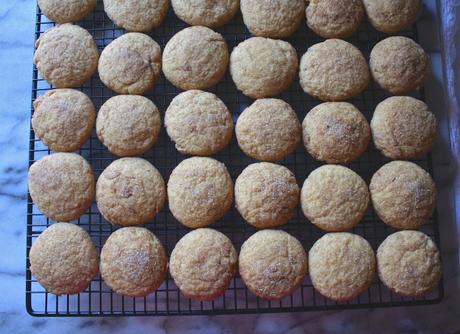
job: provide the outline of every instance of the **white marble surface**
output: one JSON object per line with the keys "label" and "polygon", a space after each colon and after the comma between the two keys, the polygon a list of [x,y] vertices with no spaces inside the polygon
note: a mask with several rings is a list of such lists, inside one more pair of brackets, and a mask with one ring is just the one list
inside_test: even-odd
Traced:
{"label": "white marble surface", "polygon": [[441,60],[437,38],[434,1],[426,1],[427,7],[422,19],[420,34],[423,46],[432,54],[433,74],[427,88],[427,99],[437,114],[441,128],[435,160],[437,165],[436,177],[440,191],[439,206],[446,295],[444,300],[438,305],[418,307],[386,309],[265,315],[196,317],[95,318],[33,318],[26,314],[25,307],[25,265],[27,170],[31,80],[35,14],[35,0],[1,0],[0,5],[0,206],[1,227],[0,242],[2,253],[0,257],[0,333],[165,333],[300,333],[460,333],[460,291],[458,270],[457,231],[454,221],[454,198],[452,181],[457,169],[451,162],[448,152],[450,147],[448,133],[447,114],[443,100]]}

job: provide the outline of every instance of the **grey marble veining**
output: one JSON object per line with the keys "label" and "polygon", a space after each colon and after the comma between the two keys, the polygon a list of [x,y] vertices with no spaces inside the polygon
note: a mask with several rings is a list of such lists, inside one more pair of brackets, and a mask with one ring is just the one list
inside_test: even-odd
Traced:
{"label": "grey marble veining", "polygon": [[437,31],[435,1],[426,1],[426,9],[419,26],[421,43],[431,54],[433,71],[426,90],[428,102],[436,113],[440,124],[439,139],[435,150],[436,178],[440,192],[438,209],[441,232],[446,294],[443,302],[437,305],[419,307],[326,312],[294,313],[290,314],[181,317],[106,318],[35,318],[28,316],[25,310],[25,245],[28,150],[31,76],[35,19],[35,0],[1,0],[0,5],[0,192],[0,215],[1,219],[0,248],[2,252],[0,259],[0,332],[7,333],[196,333],[362,333],[458,333],[460,329],[460,291],[458,269],[458,248],[452,180],[457,169],[449,155],[449,135],[443,85],[442,66]]}

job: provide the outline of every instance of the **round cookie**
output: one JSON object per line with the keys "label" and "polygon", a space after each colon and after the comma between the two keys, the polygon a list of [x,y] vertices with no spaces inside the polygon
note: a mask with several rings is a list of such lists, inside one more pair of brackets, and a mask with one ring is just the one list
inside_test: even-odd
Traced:
{"label": "round cookie", "polygon": [[134,95],[119,95],[111,98],[104,103],[100,109],[97,117],[96,128],[98,138],[112,153],[121,156],[130,156],[141,155],[156,143],[161,127],[161,120],[159,110],[152,101],[145,97]]}
{"label": "round cookie", "polygon": [[114,161],[102,172],[98,179],[96,187],[96,200],[98,209],[105,219],[111,223],[124,226],[144,224],[153,219],[163,206],[166,198],[166,192],[164,180],[158,170],[146,160],[139,158],[123,158]]}
{"label": "round cookie", "polygon": [[211,155],[216,153],[228,145],[231,140],[233,133],[233,118],[226,106],[216,95],[211,93],[197,90],[190,90],[177,95],[171,102],[165,114],[165,125],[168,135],[175,144],[177,150],[181,153],[195,155]]}
{"label": "round cookie", "polygon": [[414,163],[405,161],[393,161],[380,168],[373,176],[370,183],[370,191],[373,206],[377,214],[383,222],[395,228],[402,229],[416,229],[427,222],[433,213],[436,203],[436,187],[434,182],[430,175],[423,169]]}
{"label": "round cookie", "polygon": [[246,95],[255,99],[278,95],[289,87],[297,75],[298,65],[298,60],[296,51],[288,42],[260,37],[252,37],[240,43],[233,50],[230,57],[230,70],[232,78],[238,89]]}
{"label": "round cookie", "polygon": [[347,38],[354,34],[358,29],[365,14],[364,7],[361,0],[310,0],[306,12],[307,24],[310,29],[323,38]]}
{"label": "round cookie", "polygon": [[264,161],[275,161],[280,160],[293,152],[299,144],[301,140],[301,126],[296,114],[289,104],[280,99],[259,99],[241,113],[237,121],[235,130],[239,146],[245,154],[253,158]]}
{"label": "round cookie", "polygon": [[32,245],[29,255],[30,269],[32,273],[46,290],[56,295],[69,294],[76,294],[85,290],[89,285],[91,281],[98,273],[99,263],[96,249],[87,232],[80,227],[69,223],[55,223],[42,232]]}
{"label": "round cookie", "polygon": [[139,33],[127,33],[113,40],[103,51],[99,60],[98,70],[101,81],[108,87],[119,94],[141,94],[152,88],[159,78],[161,73],[161,48],[152,38],[147,35]]}
{"label": "round cookie", "polygon": [[371,122],[371,126],[374,144],[384,155],[392,159],[399,159],[404,160],[421,156],[428,152],[431,148],[435,139],[437,124],[435,116],[424,102],[408,96],[396,96],[388,98],[377,105]]}
{"label": "round cookie", "polygon": [[80,20],[92,12],[96,6],[98,0],[81,0],[77,1],[71,0],[38,0],[38,5],[44,15],[55,22],[60,24],[64,23],[75,22]]}
{"label": "round cookie", "polygon": [[157,290],[166,278],[168,260],[164,249],[159,239],[151,232],[148,229],[140,227],[124,227],[113,232],[106,241],[101,251],[101,257],[100,270],[102,278],[109,287],[116,292],[125,296],[136,297],[143,297]]}
{"label": "round cookie", "polygon": [[228,288],[232,279],[236,274],[238,258],[237,253],[229,238],[223,234],[215,230],[207,228],[201,228],[188,233],[177,242],[171,254],[169,268],[175,283],[182,293],[193,300],[202,301],[209,301],[214,300],[223,295]]}
{"label": "round cookie", "polygon": [[378,248],[377,253],[378,272],[381,280],[389,289],[400,295],[410,297],[417,297],[427,295],[438,285],[442,275],[441,261],[439,251],[435,244],[428,236],[421,232],[417,231],[399,231],[387,237]]}
{"label": "round cookie", "polygon": [[181,161],[172,172],[168,182],[167,189],[169,204],[169,208],[174,217],[181,223],[190,228],[195,228],[208,226],[220,218],[231,208],[233,201],[233,183],[227,169],[224,164],[214,159],[201,157],[194,157]]}
{"label": "round cookie", "polygon": [[226,72],[229,60],[229,54],[226,42],[222,35],[206,27],[197,26],[184,29],[175,34],[168,42],[165,47],[163,55],[163,72],[166,78],[175,86],[183,90],[200,89],[206,89],[218,83]]}
{"label": "round cookie", "polygon": [[323,42],[311,46],[301,58],[300,67],[300,84],[305,92],[324,101],[338,101],[350,99],[363,91],[368,85],[370,78],[369,70],[367,62],[360,50],[348,42],[338,39],[330,39]]}
{"label": "round cookie", "polygon": [[358,235],[344,232],[326,234],[315,242],[308,255],[310,277],[314,288],[327,298],[338,301],[348,301],[358,296],[365,290],[369,288],[375,275],[376,265],[375,254],[369,243],[365,239]]}
{"label": "round cookie", "polygon": [[362,0],[369,20],[374,28],[382,32],[389,33],[395,33],[411,26],[417,19],[422,11],[423,5],[423,0]]}
{"label": "round cookie", "polygon": [[95,107],[87,95],[79,91],[71,89],[57,89],[48,91],[43,95],[37,98],[33,103],[34,109],[32,120],[32,126],[37,137],[53,151],[59,151],[70,152],[79,149],[90,137],[95,122],[96,116]]}
{"label": "round cookie", "polygon": [[237,12],[239,8],[240,2],[239,0],[221,0],[217,1],[213,0],[171,0],[172,6],[175,13],[180,19],[191,25],[204,26],[214,28],[221,26],[230,21]]}
{"label": "round cookie", "polygon": [[72,153],[55,153],[44,157],[33,163],[29,170],[28,177],[29,192],[32,199],[42,213],[51,219],[57,221],[66,222],[78,219],[91,205],[94,197],[95,189],[95,179],[91,167],[87,161],[79,155]]}
{"label": "round cookie", "polygon": [[160,26],[167,14],[169,5],[169,0],[138,0],[134,1],[128,0],[103,0],[104,6],[104,10],[110,19],[118,26],[132,32],[146,32]]}
{"label": "round cookie", "polygon": [[288,296],[294,292],[302,283],[308,271],[308,260],[307,255],[302,245],[297,239],[286,232],[279,230],[263,230],[255,233],[244,242],[241,248],[239,258],[239,270],[241,277],[249,290],[260,297],[269,300],[278,300]]}
{"label": "round cookie", "polygon": [[44,79],[53,85],[60,88],[66,88],[79,86],[88,80],[96,71],[98,65],[99,53],[95,41],[88,31],[76,25],[70,24],[62,24],[54,27],[46,31],[36,42],[36,51],[34,57],[34,61],[38,70]]}
{"label": "round cookie", "polygon": [[369,190],[364,180],[355,172],[345,167],[337,165],[323,165],[312,172],[304,182],[301,193],[301,204],[302,210],[305,215],[313,224],[322,229],[331,232],[337,232],[349,230],[355,226],[363,217],[367,210],[369,203]]}
{"label": "round cookie", "polygon": [[263,162],[249,165],[242,172],[238,177],[235,183],[235,198],[236,208],[248,223],[258,228],[266,228],[273,227],[285,224],[293,216],[294,210],[298,206],[300,190],[294,175],[290,170],[283,166],[270,163]]}
{"label": "round cookie", "polygon": [[331,163],[348,163],[360,157],[368,147],[371,137],[371,132],[369,124],[363,114],[355,107],[352,104],[344,102],[327,102],[314,107],[306,116],[302,124],[303,132],[303,141],[307,150],[315,159]]}
{"label": "round cookie", "polygon": [[256,36],[276,38],[282,38],[287,37],[296,31],[299,26],[304,14],[306,4],[304,0],[279,0],[275,1],[269,0],[241,0],[241,10],[244,22],[249,31]]}
{"label": "round cookie", "polygon": [[396,36],[386,38],[375,45],[370,54],[370,69],[374,80],[384,89],[394,94],[399,95],[404,94],[422,87],[427,77],[429,69],[429,58],[421,46],[411,39],[403,36]]}

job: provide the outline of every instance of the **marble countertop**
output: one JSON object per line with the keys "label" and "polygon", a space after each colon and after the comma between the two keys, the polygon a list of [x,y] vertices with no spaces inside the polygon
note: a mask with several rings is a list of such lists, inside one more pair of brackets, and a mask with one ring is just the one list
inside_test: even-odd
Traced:
{"label": "marble countertop", "polygon": [[[0,235],[0,243],[3,255],[0,259],[0,333],[7,333],[139,333],[247,333],[460,333],[460,284],[456,219],[454,184],[457,168],[448,152],[458,152],[457,143],[450,144],[448,120],[456,122],[456,114],[451,113],[459,109],[456,101],[445,104],[444,93],[453,94],[455,85],[443,86],[444,78],[455,81],[458,68],[454,52],[447,58],[451,68],[443,71],[436,19],[436,4],[434,0],[425,1],[426,8],[419,25],[421,43],[431,55],[433,71],[426,90],[427,100],[438,116],[440,132],[434,159],[436,166],[436,178],[439,189],[439,201],[438,208],[441,231],[445,289],[445,298],[440,304],[420,307],[283,314],[175,317],[77,318],[35,318],[28,315],[25,309],[25,256],[28,146],[32,65],[35,19],[35,0],[2,0],[0,4],[0,159],[0,212],[2,231]],[[460,0],[442,0],[440,9],[452,3],[460,13]],[[446,14],[447,24],[456,25],[454,11]],[[458,35],[454,34],[448,38],[459,41]],[[447,39],[444,44],[453,45]],[[459,33],[460,29],[452,28]]]}

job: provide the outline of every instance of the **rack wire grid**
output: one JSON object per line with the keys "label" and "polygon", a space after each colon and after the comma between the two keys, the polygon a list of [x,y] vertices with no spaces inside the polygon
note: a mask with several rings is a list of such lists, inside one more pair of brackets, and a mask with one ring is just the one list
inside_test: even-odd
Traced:
{"label": "rack wire grid", "polygon": [[[430,295],[422,298],[406,298],[395,295],[376,278],[369,289],[353,300],[346,302],[331,301],[316,292],[307,276],[301,286],[294,294],[279,301],[268,301],[258,298],[248,291],[237,273],[225,295],[212,302],[195,302],[182,295],[169,274],[163,285],[155,292],[143,298],[124,297],[112,291],[99,276],[93,280],[87,290],[77,295],[65,295],[58,297],[46,291],[31,274],[28,253],[34,241],[52,222],[39,212],[29,196],[28,202],[27,231],[26,307],[30,314],[36,316],[88,316],[238,314],[367,308],[432,304],[440,301],[443,296],[443,282]],[[98,1],[96,10],[78,24],[91,32],[100,50],[125,31],[116,27],[104,13],[102,1]],[[155,165],[167,181],[172,170],[185,156],[177,152],[163,128],[156,146],[142,156]],[[175,220],[166,206],[147,227],[160,238],[169,256],[176,242],[189,231]],[[90,234],[99,252],[107,238],[116,228],[104,220],[94,204],[76,223]],[[229,236],[237,249],[256,229],[246,223],[233,208],[229,213],[211,226]],[[238,92],[228,72],[221,82],[209,90],[221,98],[233,114],[235,121],[243,109],[251,104],[252,100]],[[375,250],[386,236],[396,231],[380,221],[370,207],[363,220],[351,231],[366,238]],[[307,250],[325,233],[309,223],[298,208],[289,223],[279,228],[290,233],[300,240]],[[93,130],[91,138],[78,152],[90,162],[97,177],[109,163],[117,158],[102,145]],[[310,157],[302,146],[286,158],[279,162],[294,172],[300,185],[310,173],[322,164]],[[368,182],[375,171],[388,161],[372,145],[360,159],[347,165]],[[234,180],[246,166],[256,161],[242,154],[234,138],[230,146],[213,157],[225,163]],[[297,80],[288,90],[278,96],[294,107],[301,121],[309,110],[320,102],[303,92]],[[389,95],[372,82],[365,91],[350,101],[370,119],[376,105]],[[377,32],[366,20],[355,35],[348,40],[355,45],[368,57],[372,47],[387,35]],[[251,36],[243,24],[241,14],[237,14],[235,18],[217,30],[225,37],[230,49]],[[147,95],[159,108],[163,115],[172,98],[180,92],[163,77]],[[171,9],[164,23],[149,34],[163,47],[172,36],[188,25],[177,19]],[[103,85],[96,74],[79,89],[89,95],[97,108],[115,94]],[[287,40],[296,48],[299,58],[311,45],[323,41],[306,27],[304,21],[297,32]],[[35,136],[31,127],[29,160],[30,164],[51,152]],[[40,77],[34,65],[33,72],[32,101],[53,87]],[[35,38],[54,25],[37,8]],[[440,244],[436,215],[421,229]],[[433,174],[432,156],[428,155],[415,162]],[[417,31],[415,27],[400,33],[417,40]],[[423,91],[413,95],[424,100]]]}

